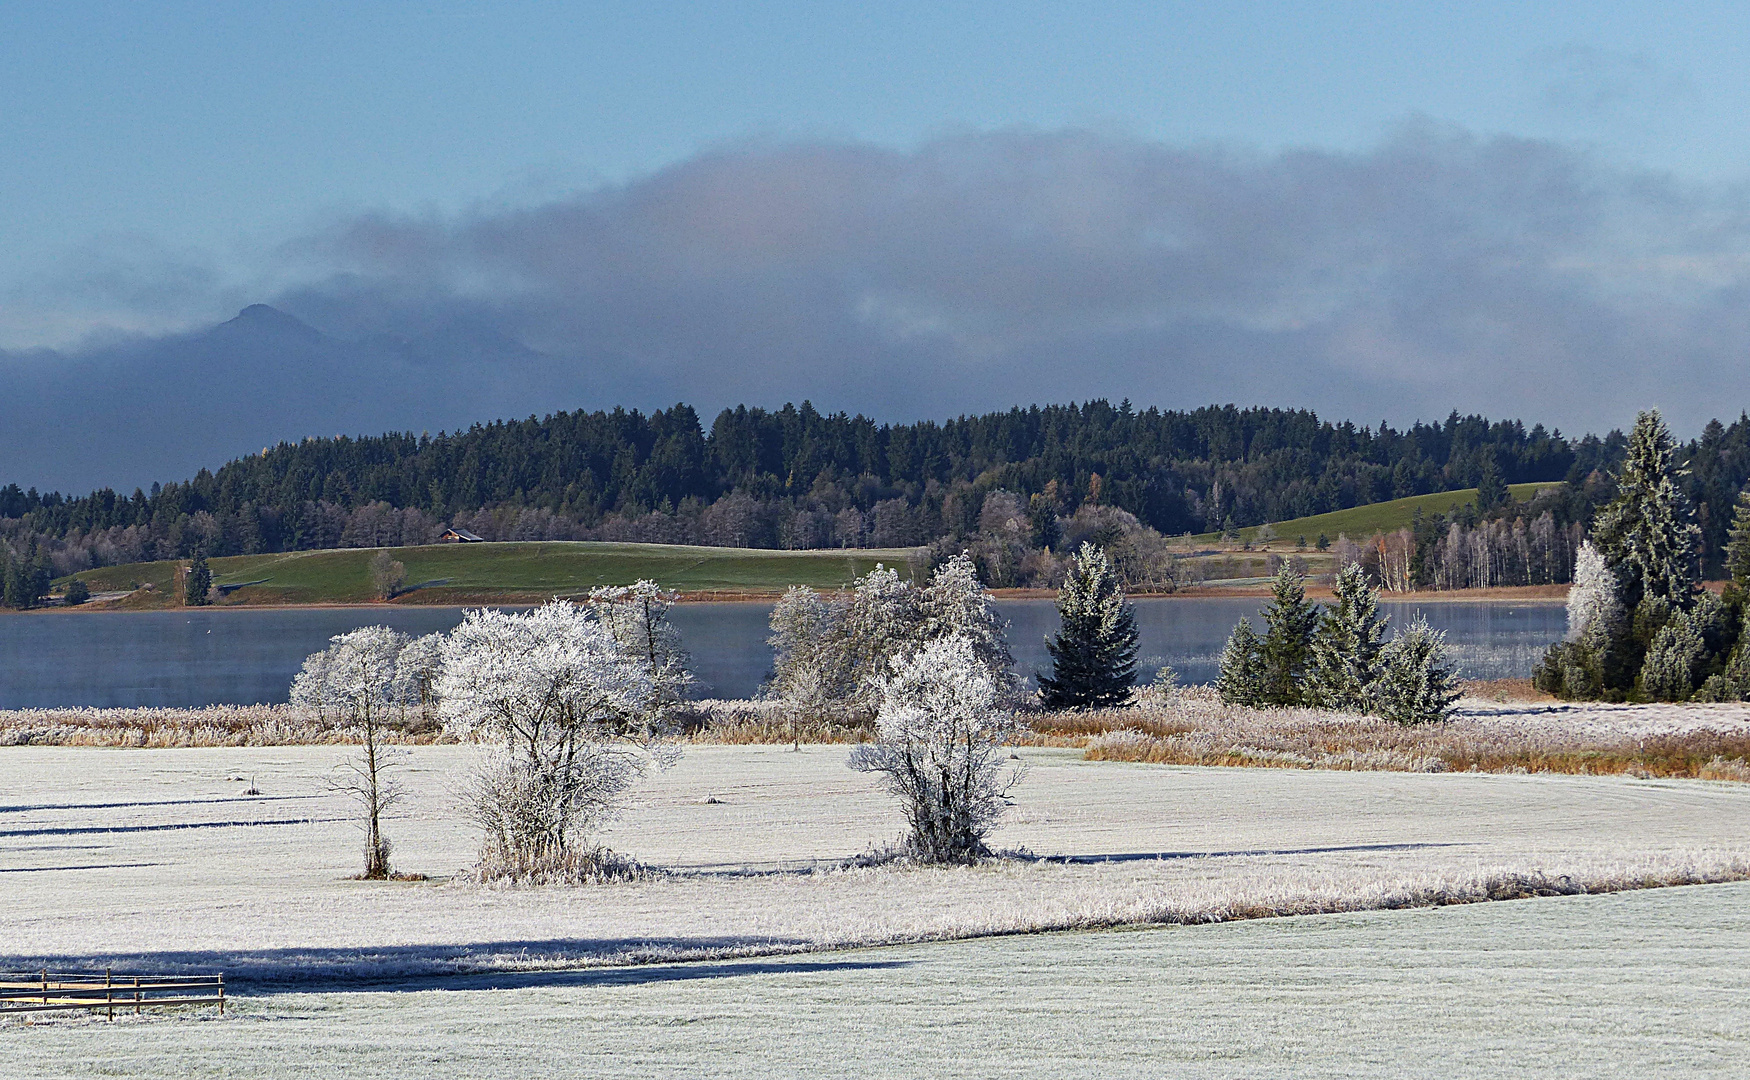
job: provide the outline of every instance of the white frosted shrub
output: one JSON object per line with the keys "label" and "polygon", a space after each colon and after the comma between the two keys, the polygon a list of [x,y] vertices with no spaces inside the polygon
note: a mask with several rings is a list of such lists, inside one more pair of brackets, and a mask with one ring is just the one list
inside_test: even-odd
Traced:
{"label": "white frosted shrub", "polygon": [[584,610],[568,602],[558,601],[519,615],[490,609],[471,610],[443,642],[443,670],[435,689],[447,724],[453,733],[494,743],[497,747],[466,793],[470,812],[484,832],[481,875],[530,881],[573,880],[595,876],[605,867],[604,855],[587,843],[591,833],[618,813],[625,793],[653,760],[666,761],[668,747],[654,742],[649,723],[657,694],[645,666],[630,658],[617,640]]}
{"label": "white frosted shrub", "polygon": [[1007,794],[1020,775],[1000,751],[1018,732],[1013,715],[999,706],[1001,687],[968,639],[957,635],[929,643],[913,655],[894,662],[890,674],[878,681],[877,740],[854,749],[847,764],[854,770],[878,774],[885,788],[901,802],[908,824],[907,850],[912,857],[929,862],[961,861],[989,854],[984,839],[1007,805]]}

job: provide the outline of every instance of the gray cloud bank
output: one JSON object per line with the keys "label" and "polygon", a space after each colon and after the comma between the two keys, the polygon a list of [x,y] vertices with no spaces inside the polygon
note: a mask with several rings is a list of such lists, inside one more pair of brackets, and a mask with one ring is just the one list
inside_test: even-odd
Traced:
{"label": "gray cloud bank", "polygon": [[304,282],[267,299],[279,313],[256,311],[217,329],[68,350],[0,355],[6,387],[0,479],[75,488],[177,477],[280,438],[393,428],[430,429],[563,408],[693,402],[702,408],[803,399],[896,420],[1098,396],[1177,408],[1219,401],[1304,406],[1364,421],[1443,417],[1452,408],[1590,429],[1616,427],[1655,402],[1684,430],[1750,402],[1750,192],[1615,168],[1569,146],[1487,137],[1415,123],[1366,154],[1305,150],[1264,157],[1075,132],[966,134],[905,151],[836,142],[741,146],[708,153],[634,182],[537,207],[443,217],[361,215],[287,246],[273,275]]}

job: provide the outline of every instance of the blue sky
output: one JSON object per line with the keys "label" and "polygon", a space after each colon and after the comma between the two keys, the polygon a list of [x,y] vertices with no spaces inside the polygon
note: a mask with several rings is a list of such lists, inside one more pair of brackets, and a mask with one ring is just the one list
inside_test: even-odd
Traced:
{"label": "blue sky", "polygon": [[952,4],[667,4],[435,3],[86,4],[12,3],[0,7],[0,201],[0,279],[34,274],[65,254],[120,237],[237,258],[331,215],[364,207],[453,210],[482,201],[513,204],[635,176],[725,141],[823,136],[903,147],[959,129],[1084,126],[1173,143],[1216,142],[1244,150],[1368,147],[1409,116],[1424,115],[1481,131],[1583,141],[1608,157],[1704,179],[1750,173],[1750,6],[1722,4]]}
{"label": "blue sky", "polygon": [[[1024,373],[1086,364],[1086,390],[1182,405],[1173,392],[1405,419],[1472,407],[1594,427],[1624,422],[1648,386],[1577,403],[1562,393],[1598,341],[1557,327],[1603,327],[1681,375],[1671,396],[1718,381],[1749,345],[1712,313],[1735,301],[1750,261],[1750,6],[1717,4],[920,4],[11,3],[0,11],[0,345],[34,375],[125,338],[210,327],[252,301],[272,302],[331,334],[419,334],[494,311],[489,333],[591,375],[553,398],[491,396],[506,409],[657,403],[696,384],[687,366],[721,366],[712,341],[741,356],[775,354],[771,378],[711,388],[721,398],[837,395],[825,405],[927,414],[1008,403],[1064,395],[1076,386]],[[1090,234],[1177,245],[1181,185],[1223,175],[1257,199],[1195,210],[1206,253],[1222,251],[1210,214],[1244,235],[1265,219],[1292,233],[1330,210],[1305,180],[1309,159],[1343,173],[1348,213],[1384,240],[1360,257],[1328,222],[1296,242],[1297,280],[1255,286],[1277,258],[1259,247],[1257,269],[1231,272],[1220,298],[1192,301],[1184,266],[1142,307],[1115,282],[1064,277],[1086,238],[1069,235],[1060,203],[1078,203]],[[952,238],[979,234],[959,256],[1031,230],[1056,235],[1054,288],[1111,319],[1036,325],[998,301],[1034,295],[1006,278],[957,294]],[[938,332],[967,365],[960,391],[913,399],[807,371],[880,366]],[[676,252],[663,238],[740,219],[766,222],[760,250],[784,265],[758,282],[719,280],[702,290],[693,270],[722,250]],[[1329,381],[1139,378],[1141,358],[1224,349],[1268,367],[1313,348]],[[1550,306],[1531,313],[1497,280],[1463,317],[1436,326],[1406,316],[1502,267],[1535,264]],[[940,249],[926,273],[907,249],[878,265],[819,253],[876,216]],[[1524,354],[1534,377],[1496,406],[1466,359]],[[631,298],[577,279],[634,249],[645,292]],[[810,323],[825,304],[893,345],[818,326],[787,358],[784,325]],[[763,207],[788,184],[821,232],[789,232]],[[1057,188],[1028,216],[1006,203],[1045,163]],[[527,222],[595,220],[561,252]],[[359,420],[435,427],[468,419],[460,409]],[[701,313],[771,304],[760,327],[714,322]],[[894,208],[921,188],[953,192],[951,211]],[[654,308],[703,321],[678,337],[639,320]],[[1444,190],[1468,205],[1443,219],[1426,193]],[[1454,367],[1450,384],[1423,380],[1428,355]],[[1332,316],[1391,301],[1391,321]],[[1322,267],[1346,279],[1341,297],[1321,296]],[[1471,262],[1456,272],[1450,245],[1463,234]],[[821,278],[843,286],[829,301],[807,292]],[[1706,417],[1673,401],[1680,424]],[[566,323],[558,307],[597,312]],[[1411,189],[1421,204],[1387,209]]]}

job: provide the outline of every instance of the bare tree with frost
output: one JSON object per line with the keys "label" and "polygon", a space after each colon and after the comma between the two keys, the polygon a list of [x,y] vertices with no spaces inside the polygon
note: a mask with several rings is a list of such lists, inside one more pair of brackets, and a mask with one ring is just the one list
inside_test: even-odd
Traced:
{"label": "bare tree with frost", "polygon": [[894,661],[890,674],[877,681],[880,699],[877,740],[856,747],[847,764],[856,771],[879,774],[884,787],[901,801],[908,823],[907,854],[924,862],[958,862],[990,854],[984,840],[1008,804],[1007,796],[1021,772],[1009,766],[1000,750],[1018,731],[1013,715],[999,706],[1000,687],[967,638],[955,636],[931,642],[913,655]]}
{"label": "bare tree with frost", "polygon": [[409,638],[385,626],[370,626],[333,637],[329,648],[311,657],[293,685],[292,698],[294,705],[327,707],[354,725],[361,739],[360,756],[343,763],[341,778],[333,782],[333,788],[353,796],[363,810],[365,838],[364,878],[378,880],[390,877],[390,843],[382,832],[382,817],[404,794],[390,771],[401,763],[397,754],[384,745],[384,736],[399,704],[397,664]]}
{"label": "bare tree with frost", "polygon": [[672,749],[653,740],[650,723],[658,693],[647,670],[588,611],[562,600],[525,613],[473,609],[443,641],[444,666],[436,687],[443,715],[453,733],[491,741],[496,748],[474,779],[467,796],[469,812],[484,831],[481,876],[534,882],[594,880],[613,869],[608,853],[589,843],[590,834],[618,814],[626,792],[654,760],[665,765]]}
{"label": "bare tree with frost", "polygon": [[632,661],[642,666],[652,688],[650,727],[654,730],[662,722],[666,714],[682,701],[694,679],[688,669],[688,657],[681,645],[679,635],[667,617],[678,595],[647,579],[642,579],[629,586],[603,586],[592,589],[586,602],[590,611]]}
{"label": "bare tree with frost", "polygon": [[406,705],[417,708],[421,724],[429,724],[435,719],[437,708],[436,684],[442,669],[442,633],[433,633],[416,638],[409,642],[398,657],[396,676],[399,696]]}

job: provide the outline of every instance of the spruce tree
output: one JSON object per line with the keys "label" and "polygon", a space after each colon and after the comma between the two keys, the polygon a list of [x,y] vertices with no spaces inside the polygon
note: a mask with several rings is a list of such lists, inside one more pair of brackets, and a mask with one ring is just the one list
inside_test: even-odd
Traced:
{"label": "spruce tree", "polygon": [[1630,435],[1625,462],[1618,478],[1618,496],[1598,514],[1592,538],[1618,577],[1621,597],[1627,609],[1634,611],[1644,598],[1656,598],[1678,610],[1688,610],[1695,597],[1702,537],[1690,504],[1678,484],[1681,473],[1675,466],[1675,442],[1657,410],[1640,412]]}
{"label": "spruce tree", "polygon": [[0,589],[3,589],[3,603],[7,608],[21,609],[27,606],[24,599],[25,583],[20,572],[21,568],[20,560],[0,544],[0,561],[4,562],[0,569]]}
{"label": "spruce tree", "polygon": [[1737,496],[1726,554],[1726,567],[1733,580],[1742,588],[1750,586],[1750,488],[1746,488]]}
{"label": "spruce tree", "polygon": [[1311,639],[1319,619],[1318,607],[1305,597],[1304,575],[1285,564],[1278,572],[1272,583],[1272,603],[1263,614],[1266,630],[1260,652],[1264,671],[1263,704],[1291,706],[1302,704],[1304,700],[1302,684],[1310,657]]}
{"label": "spruce tree", "polygon": [[1247,618],[1242,618],[1226,642],[1219,659],[1219,672],[1216,688],[1223,702],[1230,705],[1257,706],[1263,704],[1264,690],[1264,669],[1260,641]]}
{"label": "spruce tree", "polygon": [[1334,584],[1336,605],[1326,610],[1311,641],[1311,656],[1302,696],[1307,704],[1334,710],[1365,711],[1371,707],[1372,689],[1382,674],[1385,617],[1379,614],[1377,596],[1358,563],[1350,563],[1337,574]]}
{"label": "spruce tree", "polygon": [[1456,675],[1445,655],[1443,632],[1433,630],[1424,620],[1419,618],[1383,648],[1380,680],[1373,690],[1374,708],[1383,719],[1406,725],[1445,721],[1449,717],[1460,695]]}
{"label": "spruce tree", "polygon": [[1510,497],[1510,493],[1501,475],[1493,455],[1490,453],[1485,455],[1478,485],[1478,493],[1475,501],[1478,511],[1490,510],[1507,502]]}
{"label": "spruce tree", "polygon": [[1128,702],[1134,685],[1137,642],[1134,613],[1103,550],[1085,541],[1073,560],[1057,600],[1061,624],[1057,637],[1046,644],[1053,661],[1053,675],[1040,677],[1042,703],[1049,709],[1081,709],[1119,706]]}
{"label": "spruce tree", "polygon": [[195,555],[185,579],[185,606],[206,606],[209,602],[209,594],[212,584],[212,577],[207,561],[204,548],[197,548]]}

